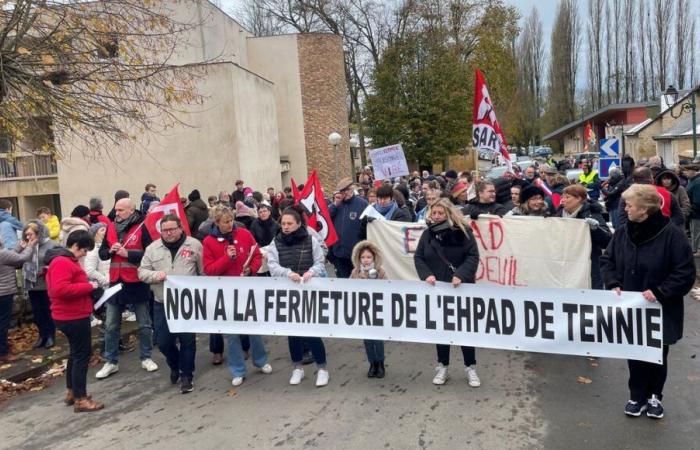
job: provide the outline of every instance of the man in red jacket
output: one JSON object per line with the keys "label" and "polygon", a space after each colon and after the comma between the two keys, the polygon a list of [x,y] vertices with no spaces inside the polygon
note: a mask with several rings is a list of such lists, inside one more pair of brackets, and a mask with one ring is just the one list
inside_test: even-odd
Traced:
{"label": "man in red jacket", "polygon": [[96,377],[101,380],[118,371],[118,354],[122,312],[126,304],[132,305],[139,327],[140,358],[142,368],[150,372],[159,368],[151,358],[152,346],[152,325],[149,308],[151,293],[149,286],[140,281],[137,271],[146,248],[152,241],[150,234],[143,224],[144,217],[129,197],[118,201],[115,206],[115,221],[108,225],[107,232],[99,250],[99,257],[103,260],[110,260],[110,285],[122,284],[122,290],[107,302],[104,357],[107,361],[101,370],[97,372]]}

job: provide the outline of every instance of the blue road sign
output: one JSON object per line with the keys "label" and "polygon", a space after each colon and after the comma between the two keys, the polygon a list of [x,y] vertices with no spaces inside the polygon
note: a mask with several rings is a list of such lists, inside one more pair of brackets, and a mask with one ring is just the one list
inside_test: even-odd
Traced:
{"label": "blue road sign", "polygon": [[620,158],[603,158],[599,160],[599,176],[601,179],[605,179],[609,178],[609,171],[614,167],[620,168]]}
{"label": "blue road sign", "polygon": [[608,139],[600,139],[600,145],[599,149],[600,153],[600,158],[618,158],[620,153],[619,150],[619,140],[615,138],[610,138]]}

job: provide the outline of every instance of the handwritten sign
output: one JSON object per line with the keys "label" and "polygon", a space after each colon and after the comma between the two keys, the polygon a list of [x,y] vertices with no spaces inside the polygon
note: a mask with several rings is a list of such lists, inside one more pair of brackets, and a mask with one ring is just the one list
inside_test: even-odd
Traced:
{"label": "handwritten sign", "polygon": [[369,152],[373,167],[375,178],[379,180],[409,175],[409,171],[404,153],[401,144],[398,144],[375,149]]}

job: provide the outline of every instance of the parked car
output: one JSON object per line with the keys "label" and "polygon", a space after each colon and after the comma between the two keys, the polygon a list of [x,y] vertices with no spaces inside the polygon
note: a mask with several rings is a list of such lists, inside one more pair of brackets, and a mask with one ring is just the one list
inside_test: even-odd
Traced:
{"label": "parked car", "polygon": [[573,155],[575,159],[576,165],[580,164],[583,160],[585,160],[589,161],[596,157],[599,157],[599,153],[591,152],[585,152],[583,153],[576,153]]}
{"label": "parked car", "polygon": [[548,157],[552,155],[553,153],[552,148],[543,146],[538,148],[534,151],[534,156],[539,157]]}

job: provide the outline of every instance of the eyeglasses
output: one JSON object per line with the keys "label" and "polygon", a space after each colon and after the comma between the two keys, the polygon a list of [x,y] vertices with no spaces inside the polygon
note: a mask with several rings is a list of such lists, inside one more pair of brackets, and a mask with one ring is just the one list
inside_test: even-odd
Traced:
{"label": "eyeglasses", "polygon": [[175,228],[163,229],[162,227],[161,232],[161,234],[169,234],[173,233],[181,228],[177,227]]}

